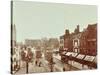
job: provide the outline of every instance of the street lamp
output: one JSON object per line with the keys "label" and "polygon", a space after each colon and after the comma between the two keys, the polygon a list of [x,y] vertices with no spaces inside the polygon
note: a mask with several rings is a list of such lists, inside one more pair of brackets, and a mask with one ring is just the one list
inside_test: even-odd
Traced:
{"label": "street lamp", "polygon": [[49,72],[53,72],[53,58],[51,56],[50,65],[51,71]]}

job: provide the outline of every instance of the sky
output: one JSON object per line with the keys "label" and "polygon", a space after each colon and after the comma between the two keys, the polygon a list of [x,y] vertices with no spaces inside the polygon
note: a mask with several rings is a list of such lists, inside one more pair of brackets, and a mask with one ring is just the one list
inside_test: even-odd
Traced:
{"label": "sky", "polygon": [[17,25],[16,26],[16,37],[18,42],[21,42],[25,40],[26,39],[40,39],[44,37],[50,38],[54,37],[52,38],[59,38],[59,36],[63,35],[65,33],[65,29],[69,29],[70,32],[73,32],[77,25],[80,25],[80,31],[81,31],[89,25],[87,24],[92,24],[97,23],[97,6],[93,5],[82,5],[70,4],[54,3],[44,3],[40,2],[26,1],[14,1],[13,4],[13,24]]}

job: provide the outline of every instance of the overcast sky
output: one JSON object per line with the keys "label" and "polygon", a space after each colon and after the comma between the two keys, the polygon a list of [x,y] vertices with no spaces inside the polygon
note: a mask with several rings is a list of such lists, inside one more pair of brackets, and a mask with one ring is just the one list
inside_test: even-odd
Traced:
{"label": "overcast sky", "polygon": [[73,32],[76,27],[76,25],[80,24],[80,29],[82,32],[83,28],[86,28],[88,24],[97,23],[97,6],[91,5],[79,5],[65,4],[49,3],[31,2],[33,1],[27,2],[29,1],[17,1],[15,2],[14,0],[13,7],[13,22],[16,26],[17,34],[17,41],[20,42],[25,40],[23,39],[39,39],[45,37],[55,37],[59,38],[59,36],[63,35],[65,30],[65,29],[69,29],[71,33],[72,32]]}

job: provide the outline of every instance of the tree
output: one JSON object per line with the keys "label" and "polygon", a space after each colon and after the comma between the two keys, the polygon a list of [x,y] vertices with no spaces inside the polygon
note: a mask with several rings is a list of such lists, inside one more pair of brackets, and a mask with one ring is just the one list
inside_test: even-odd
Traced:
{"label": "tree", "polygon": [[33,54],[30,48],[27,49],[21,52],[21,59],[26,62],[26,73],[28,73],[28,67],[29,67],[28,63],[32,61],[33,55]]}

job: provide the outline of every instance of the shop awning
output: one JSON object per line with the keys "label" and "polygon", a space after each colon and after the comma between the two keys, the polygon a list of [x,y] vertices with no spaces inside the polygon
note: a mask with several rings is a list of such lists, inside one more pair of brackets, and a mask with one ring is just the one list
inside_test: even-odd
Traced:
{"label": "shop awning", "polygon": [[95,56],[91,56],[87,55],[86,56],[84,59],[84,60],[92,62],[94,60]]}
{"label": "shop awning", "polygon": [[76,57],[78,54],[79,53],[74,53],[73,52],[72,57]]}
{"label": "shop awning", "polygon": [[73,54],[73,52],[67,52],[66,55],[69,56]]}
{"label": "shop awning", "polygon": [[85,56],[86,55],[80,54],[75,58],[77,58],[82,60]]}
{"label": "shop awning", "polygon": [[95,63],[97,63],[97,56],[96,56],[93,61]]}
{"label": "shop awning", "polygon": [[75,57],[79,54],[75,52],[67,52],[66,55],[68,56],[72,55],[70,56]]}

